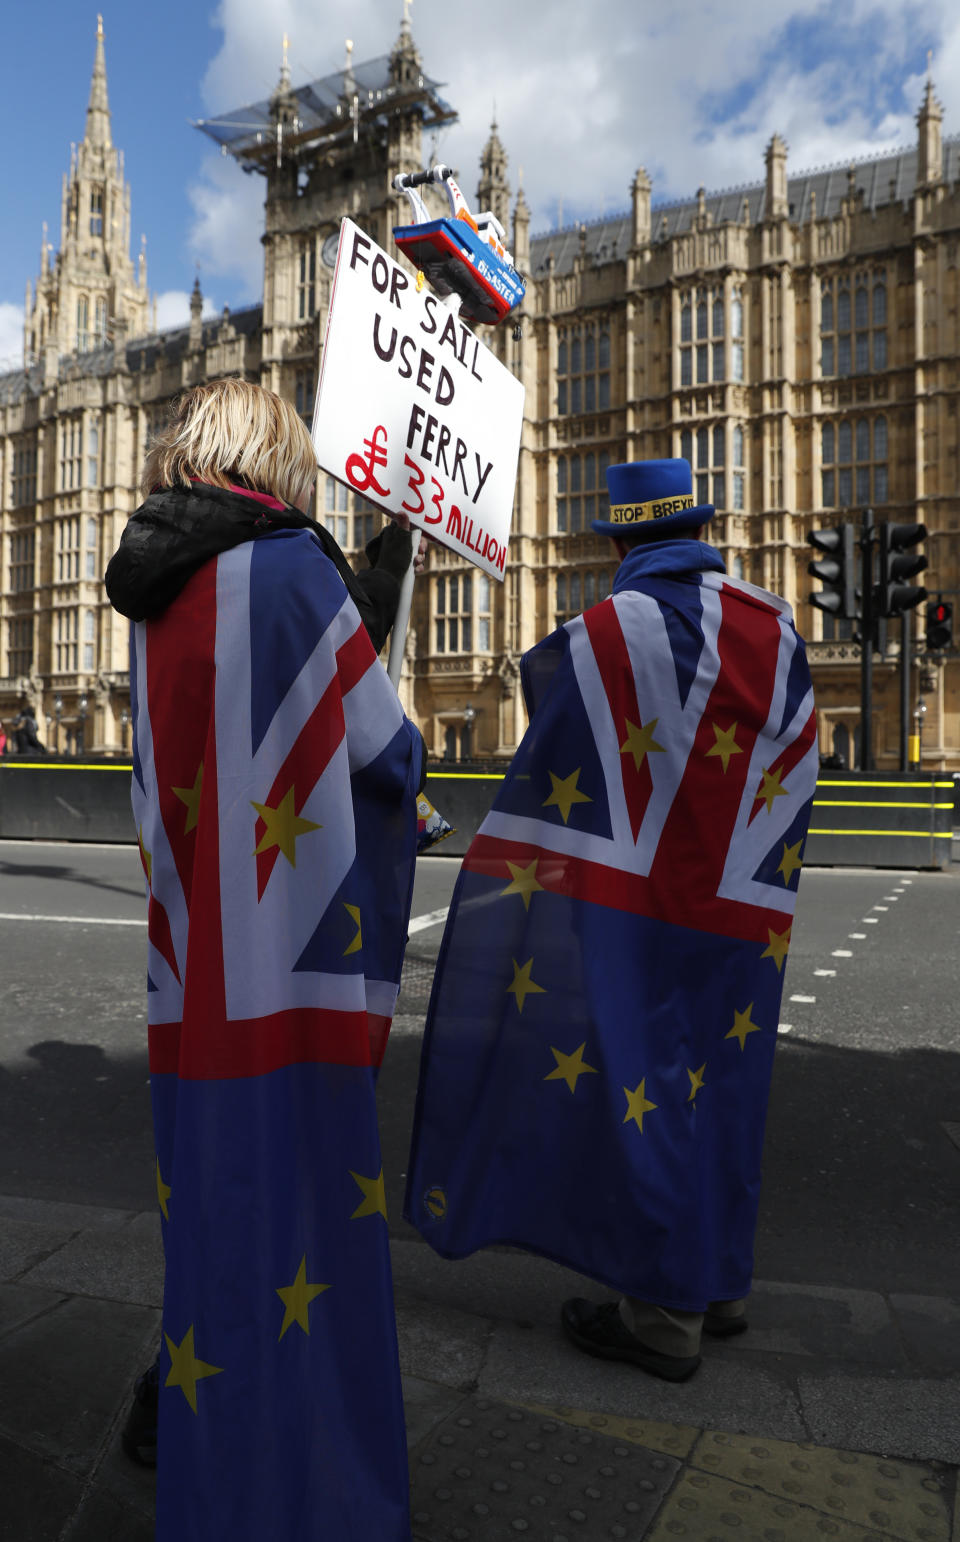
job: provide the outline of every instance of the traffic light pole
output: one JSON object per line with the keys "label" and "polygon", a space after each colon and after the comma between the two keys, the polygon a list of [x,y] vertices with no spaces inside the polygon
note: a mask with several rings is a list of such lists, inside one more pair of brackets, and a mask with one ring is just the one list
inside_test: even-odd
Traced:
{"label": "traffic light pole", "polygon": [[872,682],[874,635],[874,546],[876,539],[873,510],[865,509],[862,518],[860,544],[862,561],[861,634],[861,726],[860,771],[873,771],[872,736]]}
{"label": "traffic light pole", "polygon": [[900,771],[905,774],[909,769],[910,699],[911,641],[911,624],[912,611],[902,611],[901,616],[900,680]]}

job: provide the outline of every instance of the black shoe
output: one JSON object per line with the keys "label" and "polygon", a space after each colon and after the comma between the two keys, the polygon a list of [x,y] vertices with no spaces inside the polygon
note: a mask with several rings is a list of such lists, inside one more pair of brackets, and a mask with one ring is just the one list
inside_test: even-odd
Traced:
{"label": "black shoe", "polygon": [[121,1437],[122,1449],[130,1459],[141,1466],[155,1468],[157,1457],[157,1436],[159,1377],[159,1367],[157,1361],[135,1382],[134,1397]]}
{"label": "black shoe", "polygon": [[624,1361],[638,1366],[656,1376],[669,1381],[681,1382],[693,1375],[700,1363],[700,1356],[680,1357],[668,1355],[648,1347],[628,1330],[621,1317],[617,1301],[597,1305],[581,1298],[572,1298],[564,1303],[561,1312],[561,1322],[565,1334],[578,1348],[598,1358]]}
{"label": "black shoe", "polygon": [[721,1338],[732,1337],[747,1331],[749,1325],[745,1313],[733,1317],[713,1312],[708,1309],[704,1314],[703,1331],[711,1336]]}

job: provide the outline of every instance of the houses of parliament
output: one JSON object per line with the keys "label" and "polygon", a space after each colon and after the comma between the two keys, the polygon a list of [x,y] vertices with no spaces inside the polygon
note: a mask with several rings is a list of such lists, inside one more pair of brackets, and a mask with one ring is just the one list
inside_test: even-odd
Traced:
{"label": "houses of parliament", "polygon": [[[786,596],[808,641],[817,697],[821,751],[858,764],[861,654],[849,627],[811,606],[808,532],[861,517],[927,525],[925,587],[956,605],[960,591],[960,141],[942,137],[942,111],[928,82],[912,147],[841,167],[793,174],[784,142],[773,136],[755,184],[661,205],[642,167],[624,191],[625,212],[591,224],[533,234],[523,188],[511,195],[507,153],[494,124],[480,156],[475,206],[499,217],[527,283],[519,337],[508,326],[480,333],[525,387],[524,418],[506,580],[500,585],[437,545],[417,583],[400,692],[436,758],[508,757],[526,726],[518,673],[521,653],[563,621],[608,594],[616,564],[610,544],[589,530],[606,503],[605,469],[611,462],[681,455],[692,463],[697,500],[717,506],[709,535],[732,573]],[[200,125],[229,154],[264,180],[263,303],[209,321],[195,283],[188,326],[156,332],[143,252],[131,259],[131,191],[113,138],[102,27],[98,26],[84,135],[63,178],[59,251],[43,239],[39,273],[27,288],[23,366],[0,376],[0,720],[29,704],[50,750],[119,753],[129,749],[128,624],[110,609],[101,576],[133,509],[145,450],[180,390],[208,379],[236,374],[282,393],[310,423],[340,219],[346,213],[388,251],[403,214],[393,175],[422,167],[431,133],[454,121],[404,17],[390,54],[342,70],[302,86],[293,85],[285,59],[272,97]],[[925,655],[923,607],[912,613],[911,715],[922,706],[922,767],[960,770],[960,657],[950,649]],[[874,659],[874,756],[878,771],[898,769],[901,719],[897,624]],[[315,512],[355,563],[381,517],[348,487],[320,473]]]}

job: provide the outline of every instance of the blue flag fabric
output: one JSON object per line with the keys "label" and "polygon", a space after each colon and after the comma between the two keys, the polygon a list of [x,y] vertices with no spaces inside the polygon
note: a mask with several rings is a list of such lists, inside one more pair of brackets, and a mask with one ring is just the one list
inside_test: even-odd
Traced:
{"label": "blue flag fabric", "polygon": [[335,569],[309,532],[278,532],[231,550],[201,568],[162,617],[135,627],[131,670],[135,705],[134,805],[148,894],[150,1067],[166,1269],[160,1366],[157,1515],[158,1542],[295,1538],[300,1542],[406,1542],[410,1535],[405,1441],[374,1087],[398,989],[413,880],[421,741],[406,719]]}
{"label": "blue flag fabric", "polygon": [[817,768],[815,716],[808,667],[786,602],[725,575],[716,552],[691,540],[635,549],[623,563],[612,597],[555,632],[524,658],[524,682],[531,722],[491,811],[465,857],[444,936],[426,1025],[405,1214],[441,1255],[457,1259],[489,1244],[511,1244],[548,1256],[628,1295],[691,1312],[747,1293],[751,1279],[765,1114],[793,910]]}

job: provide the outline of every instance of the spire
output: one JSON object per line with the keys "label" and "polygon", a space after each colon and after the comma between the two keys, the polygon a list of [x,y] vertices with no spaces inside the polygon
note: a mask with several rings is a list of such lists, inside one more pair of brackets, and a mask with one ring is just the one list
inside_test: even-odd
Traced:
{"label": "spire", "polygon": [[481,176],[477,191],[477,206],[479,210],[492,212],[506,230],[508,226],[510,191],[506,176],[507,155],[497,132],[497,123],[494,115],[488,140],[480,157]]}
{"label": "spire", "polygon": [[[940,183],[943,179],[942,123],[943,109],[935,97],[932,76],[928,73],[924,98],[916,119],[918,131],[917,153],[917,182],[919,187],[930,187]],[[930,56],[928,52],[928,72],[930,63]]]}
{"label": "spire", "polygon": [[399,34],[390,56],[389,77],[391,84],[401,86],[416,86],[422,71],[422,60],[413,38],[410,22],[409,11],[412,0],[403,0],[403,13]]}
{"label": "spire", "polygon": [[85,139],[88,144],[100,148],[112,147],[104,49],[104,38],[102,16],[98,15],[95,56],[87,114]]}

